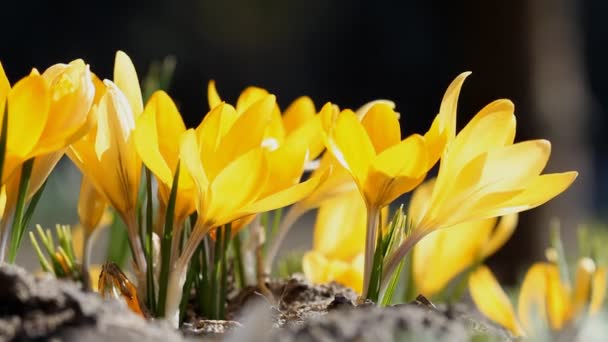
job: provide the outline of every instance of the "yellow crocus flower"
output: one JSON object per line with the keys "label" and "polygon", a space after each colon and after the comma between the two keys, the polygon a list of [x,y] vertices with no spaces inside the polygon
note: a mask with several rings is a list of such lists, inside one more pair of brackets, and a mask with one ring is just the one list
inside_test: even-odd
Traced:
{"label": "yellow crocus flower", "polygon": [[367,296],[367,288],[371,271],[374,247],[376,242],[378,215],[380,210],[398,197],[414,188],[423,181],[429,168],[425,140],[422,136],[414,134],[401,141],[401,133],[397,115],[391,107],[382,103],[373,105],[360,122],[354,112],[347,110],[341,112],[329,128],[327,135],[327,148],[333,155],[351,175],[365,201],[367,209],[367,227],[364,287],[363,296]]}
{"label": "yellow crocus flower", "polygon": [[326,200],[319,208],[313,234],[313,248],[304,255],[302,262],[304,272],[308,279],[315,283],[321,284],[333,281],[352,288],[360,294],[363,286],[363,259],[365,244],[366,214],[365,203],[356,189],[337,198]]}
{"label": "yellow crocus flower", "polygon": [[[298,183],[306,169],[306,165],[319,156],[324,148],[322,133],[321,118],[325,112],[332,110],[332,105],[328,103],[317,113],[313,101],[308,97],[304,96],[298,98],[290,104],[282,115],[276,101],[269,115],[261,145],[269,151],[268,157],[271,182],[266,183],[263,193],[272,193],[278,190]],[[278,233],[271,245],[265,259],[265,267],[268,273],[281,242],[292,224],[305,212],[313,207],[302,206],[297,203],[285,215]],[[254,104],[266,98],[270,95],[267,90],[256,87],[248,87],[242,92],[237,100],[236,115],[231,116],[237,117],[247,110]],[[211,110],[221,104],[221,99],[215,87],[215,83],[211,81],[208,87],[208,99]],[[233,233],[237,232],[253,220],[255,215],[233,222]],[[330,171],[327,167],[315,172],[312,177],[318,176]]]}
{"label": "yellow crocus flower", "polygon": [[140,240],[136,220],[136,204],[141,175],[141,160],[136,151],[133,133],[136,118],[142,113],[143,109],[140,86],[135,69],[129,57],[123,52],[119,51],[116,55],[114,70],[114,81],[104,80],[104,89],[98,103],[94,105],[93,111],[97,121],[97,126],[81,139],[70,146],[67,153],[70,158],[104,198],[121,216],[126,224],[137,271],[143,274],[146,265]]}
{"label": "yellow crocus flower", "polygon": [[539,323],[549,326],[552,330],[561,330],[576,319],[584,315],[592,315],[598,312],[605,298],[606,280],[606,270],[603,266],[597,268],[592,260],[588,258],[583,258],[578,261],[573,291],[569,282],[562,279],[557,264],[550,262],[537,263],[530,267],[524,278],[519,294],[517,314],[508,298],[490,270],[485,266],[481,266],[472,273],[469,278],[469,289],[473,300],[480,311],[490,319],[510,330],[515,336],[536,335]]}
{"label": "yellow crocus flower", "polygon": [[[356,112],[356,116],[361,120],[362,125],[356,125],[352,114],[347,112],[347,116],[337,115],[326,115],[323,123],[325,130],[329,131],[328,148],[351,175],[366,201],[368,213],[368,223],[366,243],[365,276],[365,289],[368,285],[376,237],[376,217],[380,207],[385,206],[402,194],[411,190],[423,180],[428,170],[433,167],[456,128],[456,110],[458,97],[463,83],[469,73],[462,73],[450,84],[443,98],[439,112],[425,136],[413,135],[402,141],[400,140],[399,115],[394,109],[394,103],[384,100],[373,101],[365,105]],[[336,130],[341,116],[344,121],[342,129]],[[358,155],[358,150],[364,151],[362,156]],[[339,132],[340,136],[331,136]],[[398,160],[404,160],[400,166]],[[345,187],[349,183],[340,183]],[[401,157],[408,155],[408,160]],[[364,290],[363,295],[368,295]]]}
{"label": "yellow crocus flower", "polygon": [[95,94],[95,90],[88,65],[81,60],[76,60],[66,64],[56,64],[48,68],[41,76],[35,68],[30,75],[20,81],[11,89],[0,65],[0,101],[4,108],[4,96],[8,93],[8,117],[6,157],[3,169],[2,183],[7,186],[7,199],[1,227],[6,227],[6,222],[16,205],[21,174],[19,167],[27,160],[34,158],[33,165],[25,199],[29,200],[40,188],[63,155],[67,146],[83,136],[92,126],[92,120],[89,113]]}
{"label": "yellow crocus flower", "polygon": [[[510,214],[500,219],[494,218],[468,222],[459,224],[449,229],[443,229],[432,232],[416,244],[412,252],[414,284],[416,291],[430,298],[437,294],[447,286],[449,282],[462,272],[493,254],[505,244],[512,235],[517,224],[518,214]],[[419,186],[413,194],[409,204],[408,217],[415,219],[417,212],[429,200],[433,190],[434,180],[430,180]]]}
{"label": "yellow crocus flower", "polygon": [[577,172],[554,173],[541,175],[550,155],[551,147],[547,140],[533,140],[514,143],[516,125],[513,104],[508,100],[497,100],[484,107],[454,138],[448,136],[442,156],[438,174],[430,199],[418,211],[418,216],[414,219],[412,232],[385,263],[384,282],[409,250],[421,239],[433,231],[454,226],[461,223],[497,217],[532,209],[548,201],[566,190],[577,176]]}
{"label": "yellow crocus flower", "polygon": [[282,189],[266,183],[276,181],[269,178],[275,165],[270,159],[268,150],[262,146],[270,119],[276,104],[274,96],[268,95],[248,107],[244,112],[239,114],[232,106],[222,103],[214,107],[196,130],[191,129],[186,131],[181,138],[180,157],[184,166],[189,172],[196,186],[196,206],[198,218],[192,233],[181,255],[173,266],[169,280],[169,287],[165,314],[176,325],[182,286],[185,280],[186,266],[199,243],[210,230],[246,216],[286,206],[299,200],[315,189],[324,177],[311,178],[301,183],[291,184],[284,183]]}

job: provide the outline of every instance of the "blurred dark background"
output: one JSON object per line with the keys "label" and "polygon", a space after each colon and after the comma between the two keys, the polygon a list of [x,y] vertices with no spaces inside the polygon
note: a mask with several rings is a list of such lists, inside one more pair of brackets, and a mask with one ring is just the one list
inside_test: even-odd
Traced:
{"label": "blurred dark background", "polygon": [[[142,79],[151,62],[169,55],[176,56],[177,68],[170,91],[189,126],[196,126],[207,110],[206,86],[209,79],[216,79],[220,95],[232,102],[247,85],[259,85],[276,94],[282,108],[299,95],[310,95],[319,107],[329,100],[343,107],[355,108],[372,99],[383,98],[394,100],[401,114],[403,133],[425,132],[438,109],[442,95],[450,81],[461,72],[469,70],[474,73],[465,84],[459,105],[459,123],[460,127],[484,105],[497,98],[509,98],[516,104],[518,123],[517,140],[545,137],[553,142],[553,152],[548,171],[578,170],[581,174],[573,187],[546,207],[523,214],[517,233],[507,247],[491,260],[505,279],[514,279],[524,265],[541,257],[550,217],[559,217],[571,246],[576,225],[606,214],[608,183],[602,177],[608,170],[604,152],[608,143],[605,109],[608,104],[607,46],[608,26],[603,23],[608,4],[602,0],[470,1],[399,1],[245,0],[227,1],[175,0],[69,2],[68,1],[4,1],[0,58],[12,83],[33,68],[43,69],[54,63],[83,58],[101,78],[111,78],[115,51],[120,49],[130,54]],[[63,194],[73,202],[74,195]],[[58,208],[46,208],[55,214]]]}

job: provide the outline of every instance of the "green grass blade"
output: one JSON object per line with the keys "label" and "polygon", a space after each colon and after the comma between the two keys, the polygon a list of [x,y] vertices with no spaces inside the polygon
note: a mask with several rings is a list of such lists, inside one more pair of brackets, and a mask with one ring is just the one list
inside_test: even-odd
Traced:
{"label": "green grass blade", "polygon": [[381,302],[381,306],[386,306],[392,304],[392,299],[398,283],[401,278],[401,273],[404,266],[406,260],[402,260],[393,275],[392,275],[386,290],[382,298]]}
{"label": "green grass blade", "polygon": [[169,276],[172,239],[174,217],[176,200],[179,181],[180,162],[178,162],[175,173],[168,202],[163,233],[161,240],[161,267],[159,279],[159,291],[157,307],[157,317],[164,317],[167,292],[168,280]]}
{"label": "green grass blade", "polygon": [[44,255],[37,241],[33,232],[29,232],[30,239],[36,253],[40,262],[42,269],[46,272],[54,273],[52,268],[48,261]]}

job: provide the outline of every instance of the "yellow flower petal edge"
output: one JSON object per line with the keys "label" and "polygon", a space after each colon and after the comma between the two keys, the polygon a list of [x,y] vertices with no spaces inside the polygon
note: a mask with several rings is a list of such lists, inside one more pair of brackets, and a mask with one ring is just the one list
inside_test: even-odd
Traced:
{"label": "yellow flower petal edge", "polygon": [[510,330],[515,336],[521,336],[523,332],[518,321],[511,303],[492,273],[486,266],[480,266],[469,276],[469,289],[473,300],[480,311],[490,319]]}

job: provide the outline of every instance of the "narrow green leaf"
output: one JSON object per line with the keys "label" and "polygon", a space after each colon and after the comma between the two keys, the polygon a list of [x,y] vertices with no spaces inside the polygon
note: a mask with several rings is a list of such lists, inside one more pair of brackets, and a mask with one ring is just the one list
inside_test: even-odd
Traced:
{"label": "narrow green leaf", "polygon": [[237,233],[232,240],[232,247],[234,255],[235,267],[237,277],[238,285],[240,289],[244,289],[246,286],[246,279],[243,259],[242,252],[240,233]]}
{"label": "narrow green leaf", "polygon": [[143,244],[146,257],[146,262],[148,266],[146,271],[147,275],[147,304],[151,312],[156,312],[155,291],[153,260],[153,202],[151,171],[146,167],[145,169],[146,179],[146,196],[147,200],[146,207],[146,225],[145,236],[146,240]]}
{"label": "narrow green leaf", "polygon": [[21,241],[25,229],[24,222],[24,213],[26,198],[34,162],[34,158],[31,158],[24,163],[21,170],[21,177],[18,190],[17,204],[16,204],[11,233],[11,243],[10,243],[8,259],[9,263],[14,263]]}
{"label": "narrow green leaf", "polygon": [[219,319],[220,294],[221,278],[221,272],[222,250],[224,234],[224,230],[219,227],[216,230],[215,240],[213,270],[213,275],[211,278],[211,293],[214,299],[214,303],[212,313],[212,319]]}
{"label": "narrow green leaf", "polygon": [[380,293],[380,281],[382,277],[383,259],[383,242],[382,237],[380,232],[378,235],[378,239],[374,253],[372,269],[368,291],[367,299],[369,299],[374,302],[378,302],[379,297]]}
{"label": "narrow green leaf", "polygon": [[222,253],[221,260],[221,278],[219,295],[218,312],[218,319],[223,320],[225,319],[225,308],[227,292],[227,253],[229,245],[231,234],[231,224],[224,225]]}
{"label": "narrow green leaf", "polygon": [[404,258],[399,264],[396,270],[392,276],[382,298],[381,306],[386,306],[392,304],[392,299],[398,283],[401,278],[401,273],[406,261]]}
{"label": "narrow green leaf", "polygon": [[173,226],[175,210],[175,206],[178,187],[180,166],[180,162],[178,162],[175,172],[175,176],[172,185],[166,213],[162,239],[161,240],[161,267],[159,281],[159,291],[157,307],[157,317],[164,317],[167,292],[168,280],[169,276],[171,251]]}
{"label": "narrow green leaf", "polygon": [[41,266],[44,271],[47,272],[54,273],[51,266],[41,250],[33,232],[29,232],[30,239],[35,251],[37,255]]}

